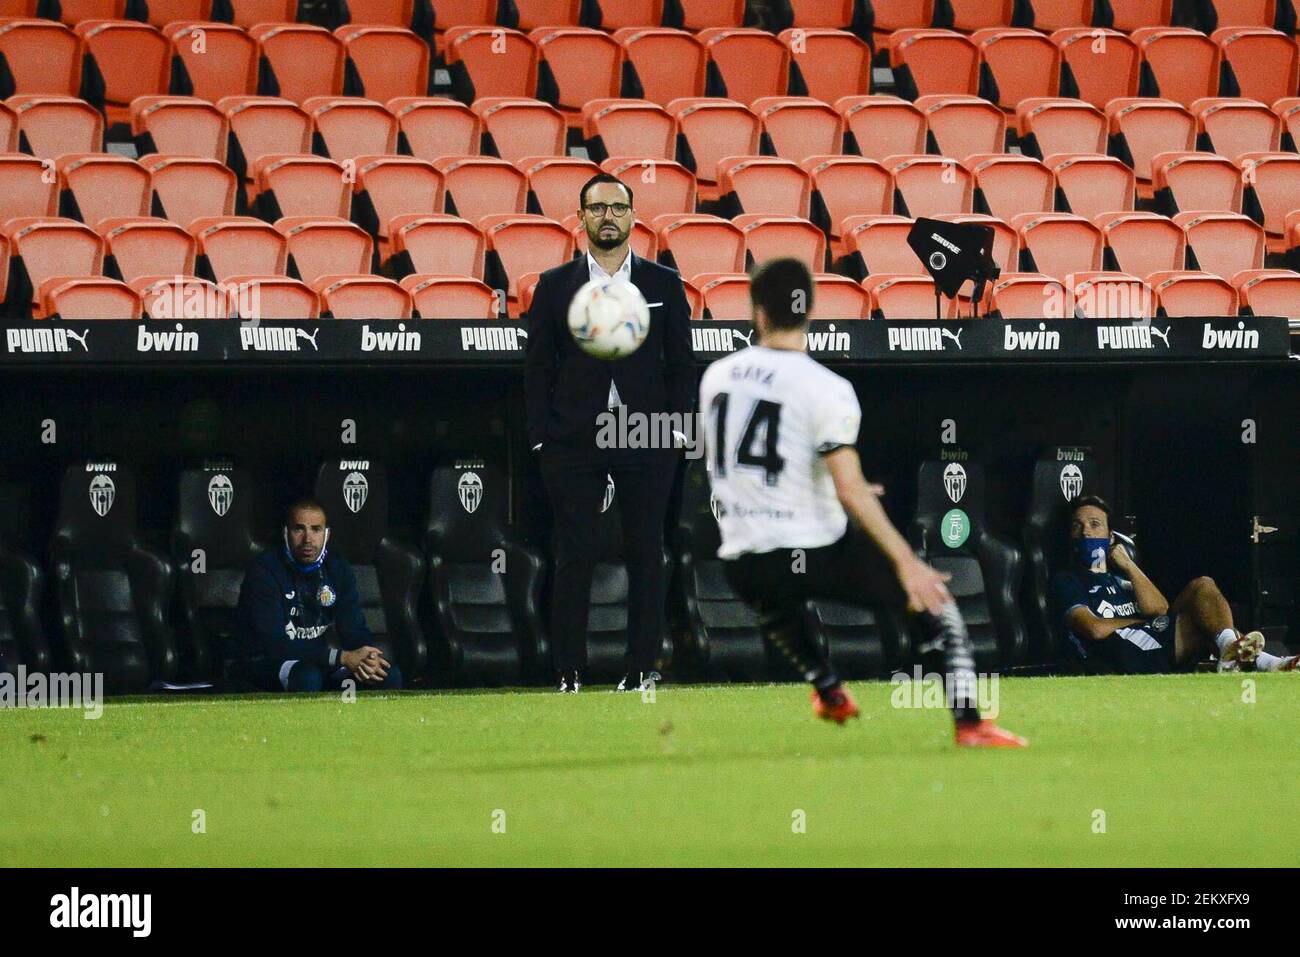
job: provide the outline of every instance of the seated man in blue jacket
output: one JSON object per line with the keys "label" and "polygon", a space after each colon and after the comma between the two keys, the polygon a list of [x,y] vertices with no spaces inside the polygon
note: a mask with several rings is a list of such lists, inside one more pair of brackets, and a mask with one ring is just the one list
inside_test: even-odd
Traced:
{"label": "seated man in blue jacket", "polygon": [[372,637],[362,613],[354,573],[345,559],[328,553],[329,528],[324,508],[314,499],[304,497],[289,507],[286,514],[283,548],[268,550],[253,561],[242,584],[238,607],[240,635],[246,655],[250,681],[264,690],[314,692],[339,689],[349,677],[362,687],[390,690],[401,688],[402,680],[398,666],[385,660],[380,650],[371,645]]}

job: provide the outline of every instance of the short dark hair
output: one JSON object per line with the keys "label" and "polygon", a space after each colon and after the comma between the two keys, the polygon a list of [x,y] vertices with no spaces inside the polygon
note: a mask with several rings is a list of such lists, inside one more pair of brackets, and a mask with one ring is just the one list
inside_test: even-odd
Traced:
{"label": "short dark hair", "polygon": [[286,527],[290,524],[295,512],[303,509],[320,511],[325,517],[325,524],[328,525],[328,513],[322,503],[312,495],[304,495],[293,501],[286,509],[284,515],[284,520]]}
{"label": "short dark hair", "polygon": [[1106,501],[1098,495],[1080,495],[1068,502],[1069,514],[1072,518],[1081,507],[1094,507],[1099,509],[1105,514],[1109,526],[1112,515],[1112,509]]}
{"label": "short dark hair", "polygon": [[633,190],[626,182],[608,173],[602,172],[590,178],[583,186],[580,191],[580,207],[585,208],[587,193],[594,186],[603,183],[611,183],[623,187],[627,193],[629,206],[634,206]]}
{"label": "short dark hair", "polygon": [[[790,257],[781,257],[768,260],[757,267],[751,275],[750,292],[752,303],[762,309],[769,323],[777,329],[796,329],[806,324],[812,309],[814,297],[814,284],[810,269],[803,261]],[[803,301],[796,307],[798,294],[803,292]]]}

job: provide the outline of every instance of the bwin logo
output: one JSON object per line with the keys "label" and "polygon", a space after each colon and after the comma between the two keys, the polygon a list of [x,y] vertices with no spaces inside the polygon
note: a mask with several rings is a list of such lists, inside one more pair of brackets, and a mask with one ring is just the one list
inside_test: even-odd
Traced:
{"label": "bwin logo", "polygon": [[1235,330],[1214,330],[1208,322],[1203,325],[1202,349],[1259,349],[1259,332],[1255,330],[1246,330],[1244,322],[1239,322]]}
{"label": "bwin logo", "polygon": [[182,324],[176,323],[175,331],[157,332],[149,330],[143,324],[138,327],[137,342],[136,347],[138,352],[197,352],[199,348],[199,335],[195,332],[184,332]]}
{"label": "bwin logo", "polygon": [[51,897],[50,927],[66,929],[89,928],[121,928],[130,929],[134,938],[150,937],[151,926],[152,894],[82,894],[75,885],[68,894],[57,894]]}
{"label": "bwin logo", "polygon": [[1059,330],[1048,330],[1046,323],[1039,323],[1037,330],[1026,331],[1022,332],[1013,329],[1010,324],[1004,326],[1004,351],[1056,351],[1060,349],[1061,341]]}
{"label": "bwin logo", "polygon": [[96,475],[89,484],[89,495],[93,509],[101,517],[106,516],[115,501],[115,484],[109,476],[101,473]]}
{"label": "bwin logo", "polygon": [[954,462],[946,466],[943,473],[943,480],[946,493],[953,503],[959,503],[963,496],[967,486],[967,475],[963,466]]}
{"label": "bwin logo", "polygon": [[604,491],[604,495],[601,510],[602,514],[606,512],[613,502],[615,495],[615,485],[612,476],[607,475],[607,484]]}
{"label": "bwin logo", "polygon": [[1059,476],[1059,483],[1063,496],[1067,502],[1072,500],[1081,494],[1083,485],[1083,473],[1076,464],[1067,464],[1062,469]]}
{"label": "bwin logo", "polygon": [[209,481],[207,488],[208,499],[211,507],[218,517],[225,517],[233,500],[233,484],[228,476],[224,474],[216,474]]}
{"label": "bwin logo", "polygon": [[363,508],[368,496],[368,482],[365,476],[359,472],[353,471],[345,477],[342,488],[345,504],[353,513],[357,513]]}
{"label": "bwin logo", "polygon": [[480,506],[483,495],[483,484],[481,479],[475,472],[465,472],[459,478],[457,488],[459,499],[466,512],[472,514]]}
{"label": "bwin logo", "polygon": [[373,333],[368,325],[363,325],[361,331],[361,351],[366,352],[378,351],[383,352],[410,351],[419,352],[421,347],[421,334],[417,332],[407,332],[404,323],[398,323],[396,332],[384,331]]}

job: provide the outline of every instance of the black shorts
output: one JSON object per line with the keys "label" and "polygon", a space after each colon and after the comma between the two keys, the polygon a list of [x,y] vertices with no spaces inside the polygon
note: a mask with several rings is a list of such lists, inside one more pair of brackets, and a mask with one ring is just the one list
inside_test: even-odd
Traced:
{"label": "black shorts", "polygon": [[851,524],[843,537],[830,545],[806,549],[778,549],[768,552],[747,554],[723,562],[727,580],[738,597],[761,612],[800,608],[806,599],[829,599],[860,607],[883,607],[902,612],[906,610],[907,599],[891,563],[870,537]]}
{"label": "black shorts", "polygon": [[1110,637],[1104,643],[1103,656],[1116,672],[1122,674],[1159,674],[1185,670],[1178,665],[1175,652],[1176,616],[1169,614],[1166,626],[1162,628],[1141,628],[1156,641],[1157,647],[1144,649],[1117,634]]}

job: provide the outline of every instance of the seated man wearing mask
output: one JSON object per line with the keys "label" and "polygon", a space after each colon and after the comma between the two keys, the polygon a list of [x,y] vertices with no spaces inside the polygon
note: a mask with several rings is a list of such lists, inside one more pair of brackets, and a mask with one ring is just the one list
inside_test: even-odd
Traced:
{"label": "seated man wearing mask", "polygon": [[1190,669],[1206,653],[1215,653],[1220,671],[1295,671],[1299,656],[1284,658],[1263,652],[1264,636],[1256,630],[1244,635],[1234,628],[1230,606],[1210,577],[1195,578],[1170,604],[1110,532],[1110,507],[1098,496],[1083,496],[1070,501],[1071,568],[1056,571],[1051,584],[1052,612],[1062,621],[1078,654],[1108,671],[1123,674],[1169,672]]}
{"label": "seated man wearing mask", "polygon": [[268,550],[253,561],[243,582],[238,605],[240,636],[247,658],[247,675],[262,690],[305,691],[338,690],[349,677],[361,686],[395,691],[403,682],[398,667],[385,660],[379,649],[371,646],[372,636],[363,617],[353,570],[343,558],[328,553],[329,530],[324,509],[315,499],[303,498],[290,506],[286,514],[283,548]]}

